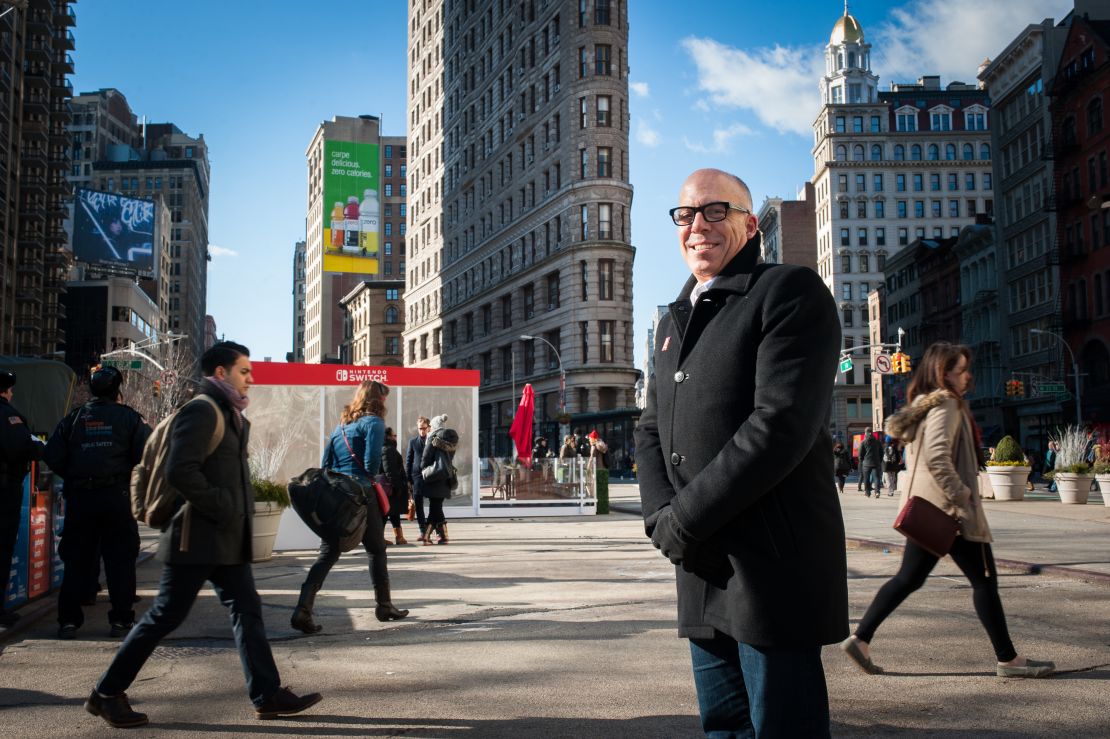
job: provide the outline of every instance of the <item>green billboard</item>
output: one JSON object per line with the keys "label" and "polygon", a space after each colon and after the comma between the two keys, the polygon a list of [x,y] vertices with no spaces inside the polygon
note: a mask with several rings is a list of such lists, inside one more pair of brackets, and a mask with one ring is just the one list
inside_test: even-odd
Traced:
{"label": "green billboard", "polygon": [[324,272],[371,274],[378,274],[380,219],[380,180],[379,145],[326,139],[324,146],[323,196],[324,210],[323,219]]}

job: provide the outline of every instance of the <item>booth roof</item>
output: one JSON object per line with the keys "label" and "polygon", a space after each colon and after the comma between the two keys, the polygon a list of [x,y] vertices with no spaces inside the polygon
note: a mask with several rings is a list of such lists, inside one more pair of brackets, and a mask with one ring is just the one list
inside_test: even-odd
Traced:
{"label": "booth roof", "polygon": [[376,380],[392,387],[478,387],[480,383],[480,372],[475,370],[439,369],[348,365],[264,362],[251,362],[254,384],[261,385],[354,386],[366,380]]}

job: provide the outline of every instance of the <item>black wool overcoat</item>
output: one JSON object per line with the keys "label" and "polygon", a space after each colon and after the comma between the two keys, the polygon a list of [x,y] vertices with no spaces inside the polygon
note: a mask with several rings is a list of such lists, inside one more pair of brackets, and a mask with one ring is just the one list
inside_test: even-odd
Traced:
{"label": "black wool overcoat", "polygon": [[180,410],[174,422],[166,468],[168,482],[181,493],[177,510],[160,537],[158,560],[171,564],[235,565],[251,562],[254,502],[248,463],[249,422],[243,416],[241,428],[224,393],[210,381],[203,380],[198,392],[214,398],[224,417],[224,436],[212,454],[206,457],[207,447],[216,429],[216,417],[210,405],[199,401],[189,403]]}
{"label": "black wool overcoat", "polygon": [[748,242],[692,307],[688,298],[696,283],[692,276],[661,322],[655,335],[654,370],[646,408],[636,431],[638,474],[646,527],[649,536],[661,511],[669,505],[677,523],[695,540],[729,560],[734,573],[723,590],[678,566],[677,573],[679,636],[708,639],[719,631],[741,642],[768,647],[808,647],[836,642],[849,635],[844,522],[832,476],[832,444],[827,424],[841,335],[834,299],[815,271],[804,267],[758,264],[758,237]]}

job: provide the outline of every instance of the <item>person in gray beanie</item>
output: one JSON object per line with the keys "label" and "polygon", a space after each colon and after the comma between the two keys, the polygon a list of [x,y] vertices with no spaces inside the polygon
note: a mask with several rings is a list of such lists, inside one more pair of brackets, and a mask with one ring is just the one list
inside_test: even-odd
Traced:
{"label": "person in gray beanie", "polygon": [[444,414],[434,417],[431,421],[431,430],[423,451],[420,470],[424,480],[424,495],[428,500],[430,506],[424,540],[425,545],[430,545],[433,531],[439,535],[438,543],[444,545],[448,543],[447,523],[443,511],[444,500],[449,498],[458,485],[457,474],[453,461],[459,438],[457,431],[447,427],[448,417]]}

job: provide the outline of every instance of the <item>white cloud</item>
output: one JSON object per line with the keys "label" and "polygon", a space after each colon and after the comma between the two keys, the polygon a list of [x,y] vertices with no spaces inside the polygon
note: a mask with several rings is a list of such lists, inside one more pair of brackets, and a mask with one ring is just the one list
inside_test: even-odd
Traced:
{"label": "white cloud", "polygon": [[694,152],[703,154],[727,152],[730,148],[732,139],[738,136],[752,134],[753,130],[744,124],[736,123],[726,128],[717,128],[712,133],[713,143],[711,147],[700,142],[692,141],[687,137],[683,136],[683,142],[687,149]]}
{"label": "white cloud", "polygon": [[864,18],[860,18],[867,40],[872,46],[872,69],[881,76],[880,89],[889,89],[890,82],[914,82],[922,75],[940,75],[942,85],[955,80],[976,84],[979,64],[987,57],[994,58],[1028,25],[1049,16],[1059,20],[1070,10],[1071,0],[927,0],[916,0],[891,11],[888,18],[870,27]]}
{"label": "white cloud", "polygon": [[809,134],[820,103],[818,83],[824,70],[822,51],[817,47],[784,47],[764,48],[748,51],[731,47],[713,40],[689,37],[681,43],[697,65],[699,90],[709,93],[711,103],[717,106],[749,109],[764,124],[780,132]]}
{"label": "white cloud", "polygon": [[641,119],[637,123],[636,132],[635,136],[637,141],[645,146],[654,148],[660,144],[662,139],[660,134],[648,124]]}
{"label": "white cloud", "polygon": [[223,247],[210,244],[208,250],[212,257],[235,257],[239,256],[239,252]]}
{"label": "white cloud", "polygon": [[650,90],[648,82],[631,82],[629,86],[631,90],[635,95],[646,98],[650,96]]}

